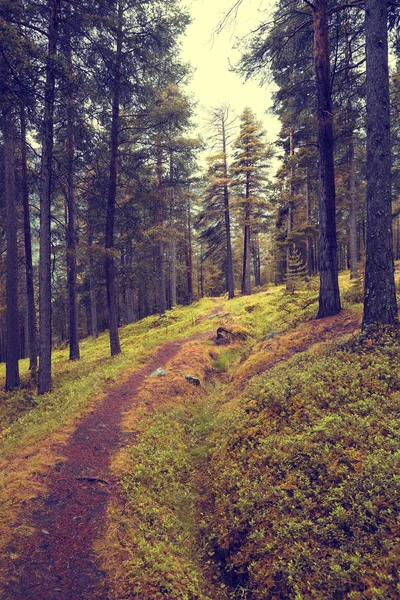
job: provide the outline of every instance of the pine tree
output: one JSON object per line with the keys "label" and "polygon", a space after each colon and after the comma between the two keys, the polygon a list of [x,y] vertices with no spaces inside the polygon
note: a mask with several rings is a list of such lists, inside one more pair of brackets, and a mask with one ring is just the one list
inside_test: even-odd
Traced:
{"label": "pine tree", "polygon": [[263,131],[250,108],[245,108],[240,120],[240,132],[235,144],[234,160],[231,166],[232,180],[231,186],[235,195],[240,214],[239,218],[243,228],[244,238],[242,280],[242,294],[251,294],[251,237],[255,219],[255,213],[264,210],[266,206],[266,182],[265,171],[271,152],[263,140]]}
{"label": "pine tree", "polygon": [[389,76],[388,75],[388,11],[387,0],[381,0],[378,4],[373,0],[366,0],[366,58],[367,122],[367,230],[363,330],[375,323],[394,324],[397,319],[397,306],[395,289],[392,232],[391,180],[390,127]]}
{"label": "pine tree", "polygon": [[291,250],[287,267],[286,278],[286,290],[291,293],[293,293],[300,288],[304,282],[306,278],[306,268],[302,260],[302,256],[295,246]]}

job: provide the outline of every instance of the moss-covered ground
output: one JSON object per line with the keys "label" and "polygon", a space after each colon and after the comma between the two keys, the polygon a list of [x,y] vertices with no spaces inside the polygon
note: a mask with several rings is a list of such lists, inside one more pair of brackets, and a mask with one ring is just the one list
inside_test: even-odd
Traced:
{"label": "moss-covered ground", "polygon": [[[281,288],[272,287],[246,298],[209,300],[170,312],[167,327],[154,317],[123,329],[123,355],[108,360],[106,338],[85,342],[82,364],[68,363],[65,351],[55,356],[55,392],[39,400],[28,387],[2,398],[4,420],[2,477],[6,487],[2,508],[4,524],[21,501],[37,494],[34,474],[52,461],[51,441],[67,438],[75,419],[95,403],[109,384],[113,385],[164,340],[222,326],[241,334],[231,336],[231,344],[218,346],[210,341],[194,344],[170,365],[171,379],[142,388],[143,399],[163,396],[156,409],[146,409],[146,401],[125,414],[125,427],[135,438],[114,457],[113,468],[121,483],[120,492],[109,504],[107,533],[96,542],[96,551],[108,576],[115,600],[129,597],[150,600],[211,600],[390,599],[399,598],[400,536],[399,500],[400,484],[400,344],[396,330],[381,329],[362,339],[359,334],[360,290],[343,275],[340,282],[346,310],[335,320],[308,322],[316,312],[317,294],[313,281],[307,289],[286,296]],[[173,374],[185,371],[199,379],[202,385],[189,387]],[[218,304],[218,314],[209,319],[208,313]],[[12,476],[4,472],[12,464]],[[10,408],[14,399],[20,408]],[[29,483],[18,490],[25,478]]]}

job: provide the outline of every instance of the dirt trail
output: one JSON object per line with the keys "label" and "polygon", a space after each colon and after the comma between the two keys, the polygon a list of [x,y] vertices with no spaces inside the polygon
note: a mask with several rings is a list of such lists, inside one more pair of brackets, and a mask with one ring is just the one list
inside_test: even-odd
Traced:
{"label": "dirt trail", "polygon": [[[93,541],[102,535],[105,525],[105,511],[111,494],[117,493],[117,482],[110,470],[111,457],[128,441],[127,434],[121,434],[121,421],[123,411],[139,403],[138,392],[148,375],[174,358],[187,342],[209,338],[211,332],[207,332],[164,344],[146,364],[134,373],[122,384],[110,392],[92,412],[80,422],[66,445],[57,450],[65,459],[57,463],[55,469],[42,476],[49,495],[34,500],[33,522],[28,524],[34,528],[34,533],[26,539],[23,550],[18,544],[18,539],[9,547],[9,555],[14,554],[5,600],[111,600],[113,595],[107,591],[104,574],[99,567],[93,549]],[[238,382],[243,381],[298,352],[305,351],[315,343],[355,331],[359,326],[359,317],[344,310],[340,315],[333,318],[310,322],[293,331],[257,345],[253,361],[240,366],[236,373]],[[150,398],[150,404],[157,404],[157,393]],[[216,315],[221,307],[217,305],[210,315]]]}
{"label": "dirt trail", "polygon": [[104,585],[103,573],[99,570],[92,547],[94,540],[102,533],[108,497],[115,492],[116,482],[109,469],[111,457],[127,440],[120,430],[122,412],[130,406],[134,406],[137,392],[147,376],[159,367],[163,366],[174,357],[183,345],[190,341],[203,339],[211,334],[209,332],[165,344],[155,354],[146,365],[131,375],[122,385],[111,391],[93,411],[81,421],[66,445],[58,450],[65,459],[56,464],[55,469],[44,475],[42,480],[48,491],[47,497],[35,499],[36,506],[33,512],[34,522],[29,524],[36,529],[26,540],[22,550],[16,542],[10,548],[8,553],[18,555],[14,562],[5,600],[105,600],[109,597]]}

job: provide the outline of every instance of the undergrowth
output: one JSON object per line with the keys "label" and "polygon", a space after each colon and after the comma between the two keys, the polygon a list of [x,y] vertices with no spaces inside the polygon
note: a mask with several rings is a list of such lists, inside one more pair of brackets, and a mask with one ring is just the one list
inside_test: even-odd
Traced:
{"label": "undergrowth", "polygon": [[195,323],[199,311],[206,312],[214,308],[216,302],[211,299],[204,299],[188,307],[180,307],[168,312],[165,317],[152,316],[122,328],[120,334],[122,353],[112,359],[109,355],[108,332],[101,334],[97,340],[87,339],[81,341],[81,361],[68,361],[68,349],[56,349],[53,354],[53,392],[38,397],[28,370],[28,360],[20,361],[23,384],[20,389],[8,393],[4,392],[4,365],[0,365],[0,407],[0,550],[5,548],[19,523],[20,508],[27,510],[27,502],[45,491],[37,476],[61,459],[60,448],[74,430],[76,419],[87,413],[95,403],[102,400],[104,393],[147,360],[156,347],[168,340],[180,338],[213,328],[214,324],[207,320]]}
{"label": "undergrowth", "polygon": [[227,570],[233,572],[246,598],[259,600],[316,598],[364,600],[398,598],[400,593],[398,574],[400,530],[398,507],[400,487],[400,346],[397,333],[381,331],[375,339],[328,345],[315,352],[301,354],[259,377],[257,383],[249,386],[235,408],[222,416],[214,434],[215,446],[211,455],[209,495],[214,501],[214,510],[203,517],[203,536],[215,545],[216,552],[223,557]]}
{"label": "undergrowth", "polygon": [[[39,399],[31,386],[25,363],[25,387],[11,395],[0,396],[3,456],[1,467],[3,533],[9,531],[3,523],[16,521],[14,512],[22,502],[42,492],[35,475],[56,460],[53,442],[64,442],[72,430],[75,418],[87,412],[108,387],[144,361],[164,341],[223,326],[243,332],[243,339],[230,346],[213,350],[213,373],[225,376],[208,389],[201,375],[211,370],[211,363],[198,354],[189,373],[202,381],[196,389],[181,376],[187,371],[184,362],[176,364],[178,374],[164,390],[165,378],[144,385],[143,394],[156,394],[163,405],[153,411],[137,411],[126,418],[126,427],[135,433],[135,442],[115,457],[114,468],[122,484],[120,496],[109,503],[107,535],[95,544],[117,598],[129,597],[150,600],[282,600],[286,598],[378,599],[398,597],[394,546],[400,539],[395,501],[399,482],[398,416],[400,382],[397,377],[399,349],[397,339],[389,334],[340,346],[321,344],[316,351],[306,352],[308,320],[316,313],[317,295],[314,281],[305,289],[286,295],[280,287],[225,302],[220,315],[209,315],[216,302],[209,300],[169,312],[166,318],[152,317],[121,329],[122,355],[111,360],[108,356],[108,336],[82,342],[83,361],[71,364],[64,349],[54,355],[55,390]],[[347,276],[340,276],[346,306],[361,310]],[[289,358],[291,349],[302,354]],[[175,405],[167,401],[170,389]]]}

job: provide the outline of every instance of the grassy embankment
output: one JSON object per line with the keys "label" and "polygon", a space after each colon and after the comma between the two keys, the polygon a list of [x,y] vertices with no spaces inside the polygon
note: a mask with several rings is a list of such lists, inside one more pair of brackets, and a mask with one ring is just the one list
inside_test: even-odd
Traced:
{"label": "grassy embankment", "polygon": [[[398,516],[400,456],[400,346],[396,333],[382,330],[365,340],[353,335],[331,341],[327,325],[303,324],[295,333],[292,328],[315,313],[313,290],[285,297],[275,289],[252,297],[235,299],[226,305],[230,319],[249,331],[248,342],[212,351],[214,373],[225,373],[222,381],[218,376],[197,396],[174,402],[173,389],[169,403],[148,415],[132,411],[126,415],[126,428],[137,431],[134,445],[123,450],[113,464],[123,486],[123,494],[110,505],[107,538],[98,541],[97,548],[118,599],[134,594],[136,598],[181,600],[322,598],[387,599],[399,597],[398,573],[400,532]],[[351,302],[358,296],[342,277],[345,304],[360,314],[361,306]],[[339,331],[352,316],[346,313],[330,324]],[[290,356],[295,344],[303,353]],[[264,371],[266,353],[270,369]]]}
{"label": "grassy embankment", "polygon": [[[400,530],[398,520],[400,436],[400,343],[390,330],[360,341],[357,335],[334,342],[324,341],[330,332],[305,324],[293,332],[293,328],[315,314],[317,292],[313,289],[285,297],[280,289],[272,288],[266,292],[224,303],[227,314],[212,324],[233,323],[248,331],[247,340],[224,347],[192,343],[169,366],[169,378],[144,385],[143,400],[164,396],[157,409],[146,410],[146,402],[126,414],[125,428],[135,432],[135,443],[117,455],[112,466],[122,482],[122,492],[109,506],[107,536],[96,544],[116,599],[128,596],[147,599],[191,600],[315,598],[389,599],[399,597],[398,579]],[[64,358],[56,368],[65,373],[64,393],[59,389],[15,422],[6,434],[5,446],[9,458],[14,450],[21,458],[14,465],[16,481],[24,447],[61,436],[63,418],[72,428],[73,417],[88,408],[108,382],[126,371],[130,361],[139,364],[138,339],[146,339],[148,353],[157,342],[182,334],[183,322],[191,326],[199,312],[207,313],[212,303],[178,310],[180,319],[156,340],[146,335],[150,321],[131,326],[123,334],[130,357],[109,360],[99,353],[86,374],[93,378],[84,402],[74,392],[59,411],[56,406],[77,377],[67,371],[73,368]],[[341,283],[348,306],[359,313],[361,306],[351,303],[358,297],[343,275]],[[191,386],[181,378],[183,370],[202,379],[201,387]],[[197,330],[210,329],[210,320],[200,320]],[[293,347],[303,351],[308,344],[310,349],[291,357]],[[30,457],[30,476],[37,467]],[[43,455],[38,461],[43,469]]]}

